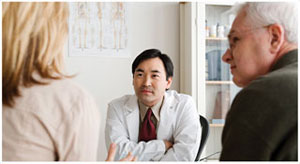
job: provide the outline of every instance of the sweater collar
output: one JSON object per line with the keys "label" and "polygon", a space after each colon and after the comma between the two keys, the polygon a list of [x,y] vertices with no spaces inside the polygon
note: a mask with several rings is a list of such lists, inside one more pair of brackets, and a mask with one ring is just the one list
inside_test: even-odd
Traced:
{"label": "sweater collar", "polygon": [[271,70],[272,71],[279,69],[285,66],[290,64],[295,63],[298,61],[298,49],[297,49],[290,51],[281,57],[274,65]]}

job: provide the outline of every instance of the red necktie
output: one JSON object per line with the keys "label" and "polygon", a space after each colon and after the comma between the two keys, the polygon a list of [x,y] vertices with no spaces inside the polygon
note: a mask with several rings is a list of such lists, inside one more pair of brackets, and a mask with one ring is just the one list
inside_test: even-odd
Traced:
{"label": "red necktie", "polygon": [[143,122],[142,125],[142,126],[139,133],[139,141],[143,141],[147,142],[147,141],[156,139],[156,131],[155,126],[151,119],[152,113],[153,115],[151,108],[149,108],[147,112]]}

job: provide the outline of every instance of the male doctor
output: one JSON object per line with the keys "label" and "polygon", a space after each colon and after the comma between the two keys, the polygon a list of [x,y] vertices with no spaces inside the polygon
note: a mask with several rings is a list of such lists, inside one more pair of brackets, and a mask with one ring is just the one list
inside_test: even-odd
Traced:
{"label": "male doctor", "polygon": [[179,94],[175,91],[168,90],[171,86],[173,74],[173,65],[171,60],[167,55],[163,54],[157,49],[149,49],[137,56],[132,65],[133,82],[135,95],[126,95],[120,98],[114,100],[108,104],[108,109],[105,132],[106,138],[106,145],[108,149],[111,143],[116,143],[118,147],[115,158],[115,160],[119,160],[125,157],[130,152],[141,161],[194,161],[200,144],[201,130],[198,113],[193,99],[189,95]]}

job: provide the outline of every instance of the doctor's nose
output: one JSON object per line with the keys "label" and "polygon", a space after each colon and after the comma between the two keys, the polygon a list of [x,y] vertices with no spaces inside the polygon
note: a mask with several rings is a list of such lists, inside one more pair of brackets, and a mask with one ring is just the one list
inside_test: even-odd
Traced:
{"label": "doctor's nose", "polygon": [[223,54],[222,59],[223,61],[229,64],[231,63],[229,63],[232,59],[232,53],[230,49],[227,49],[225,53]]}
{"label": "doctor's nose", "polygon": [[145,76],[143,80],[143,85],[146,86],[151,86],[151,78],[147,76]]}

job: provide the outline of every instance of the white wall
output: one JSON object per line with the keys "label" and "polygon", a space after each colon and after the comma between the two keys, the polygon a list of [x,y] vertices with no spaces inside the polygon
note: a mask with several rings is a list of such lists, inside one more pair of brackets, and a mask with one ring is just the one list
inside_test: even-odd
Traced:
{"label": "white wall", "polygon": [[107,153],[105,145],[104,129],[107,110],[107,104],[112,100],[127,94],[134,94],[132,83],[131,65],[136,56],[144,50],[150,48],[156,48],[169,55],[174,63],[175,70],[175,75],[173,79],[172,89],[179,91],[179,8],[179,4],[175,2],[166,2],[162,3],[154,2],[150,3],[141,2],[137,3],[128,3],[128,45],[131,56],[130,58],[114,58],[92,57],[70,57],[66,56],[66,68],[69,73],[79,73],[74,79],[85,88],[95,97],[101,114],[101,124],[99,150],[99,160],[105,160]]}

